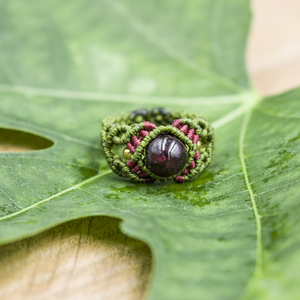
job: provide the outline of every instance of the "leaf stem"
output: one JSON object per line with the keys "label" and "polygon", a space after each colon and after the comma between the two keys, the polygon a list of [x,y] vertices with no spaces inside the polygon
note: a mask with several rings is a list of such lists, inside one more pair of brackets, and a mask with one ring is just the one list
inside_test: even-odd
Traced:
{"label": "leaf stem", "polygon": [[247,128],[249,124],[253,110],[252,109],[246,113],[243,122],[241,129],[239,143],[239,155],[243,173],[245,181],[249,194],[252,204],[253,211],[256,223],[256,260],[254,272],[246,288],[241,295],[240,299],[248,299],[254,290],[257,285],[259,280],[261,277],[263,270],[263,258],[262,235],[261,216],[259,213],[254,194],[250,183],[246,164],[245,160],[244,147],[245,139]]}

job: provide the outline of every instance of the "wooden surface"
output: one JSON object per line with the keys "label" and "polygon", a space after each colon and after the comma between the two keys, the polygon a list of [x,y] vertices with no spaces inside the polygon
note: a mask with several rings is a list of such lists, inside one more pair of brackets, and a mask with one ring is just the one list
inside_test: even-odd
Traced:
{"label": "wooden surface", "polygon": [[252,3],[252,10],[254,14],[248,46],[247,59],[248,69],[252,79],[253,86],[263,95],[272,95],[284,92],[297,87],[300,85],[300,0],[254,0]]}
{"label": "wooden surface", "polygon": [[[69,222],[31,238],[12,244],[0,247],[0,300],[25,300],[50,299],[61,300],[94,299],[119,300],[139,300],[145,297],[151,276],[151,251],[144,243],[127,237],[119,231],[119,220],[106,217],[93,217]],[[248,46],[247,61],[253,84],[261,94],[268,95],[285,91],[300,85],[300,2],[296,0],[255,0],[252,4],[255,15]],[[0,141],[0,151],[28,151],[37,147],[33,145],[19,145],[15,135],[10,135],[10,141]]]}

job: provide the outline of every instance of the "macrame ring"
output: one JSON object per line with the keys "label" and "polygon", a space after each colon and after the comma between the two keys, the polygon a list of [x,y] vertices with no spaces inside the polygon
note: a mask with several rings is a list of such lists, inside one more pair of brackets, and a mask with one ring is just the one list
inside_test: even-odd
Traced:
{"label": "macrame ring", "polygon": [[[167,111],[163,108],[156,108],[149,111],[144,109],[135,111],[130,113],[123,113],[105,118],[102,123],[101,140],[101,149],[111,169],[120,176],[131,179],[136,182],[146,183],[157,181],[173,181],[181,183],[191,179],[203,171],[211,162],[214,140],[214,134],[212,128],[206,119],[195,114],[186,112],[171,112]],[[156,139],[167,136],[181,142],[186,147],[187,157],[184,166],[179,171],[174,174],[163,175],[156,173],[150,168],[147,162],[147,149],[150,143]],[[124,146],[130,154],[130,159],[126,159],[115,152],[116,146]],[[201,148],[199,147],[201,141]]]}

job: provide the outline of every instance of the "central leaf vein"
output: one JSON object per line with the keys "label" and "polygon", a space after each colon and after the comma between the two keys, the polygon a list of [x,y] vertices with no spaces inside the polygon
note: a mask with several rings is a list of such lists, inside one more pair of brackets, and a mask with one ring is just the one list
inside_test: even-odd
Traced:
{"label": "central leaf vein", "polygon": [[175,103],[179,106],[184,106],[188,103],[199,106],[204,105],[214,105],[219,104],[228,105],[234,103],[238,103],[245,102],[245,99],[241,96],[244,94],[232,94],[219,96],[193,97],[156,96],[118,94],[108,93],[87,92],[72,90],[66,90],[46,88],[40,88],[32,86],[11,85],[5,84],[0,84],[0,93],[6,93],[17,94],[32,97],[48,97],[69,100],[73,100],[103,102],[134,103],[132,104],[150,103],[159,105],[163,102],[164,104],[171,105]]}
{"label": "central leaf vein", "polygon": [[262,273],[263,258],[262,237],[261,215],[259,213],[256,202],[254,194],[250,183],[249,178],[248,172],[245,160],[244,147],[246,133],[252,113],[252,109],[245,114],[240,133],[239,144],[239,155],[243,173],[245,181],[249,194],[252,204],[252,206],[256,223],[256,261],[254,273],[247,286],[243,296],[247,298],[248,296],[255,287]]}

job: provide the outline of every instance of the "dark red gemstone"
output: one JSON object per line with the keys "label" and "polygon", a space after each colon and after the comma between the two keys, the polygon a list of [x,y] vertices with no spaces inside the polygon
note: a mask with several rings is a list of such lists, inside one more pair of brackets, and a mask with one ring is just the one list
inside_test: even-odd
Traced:
{"label": "dark red gemstone", "polygon": [[174,137],[170,135],[160,135],[151,142],[147,148],[146,153],[146,163],[148,168],[154,173],[160,176],[166,177],[167,176],[175,175],[183,169],[187,161],[187,150],[185,146],[181,141]]}

